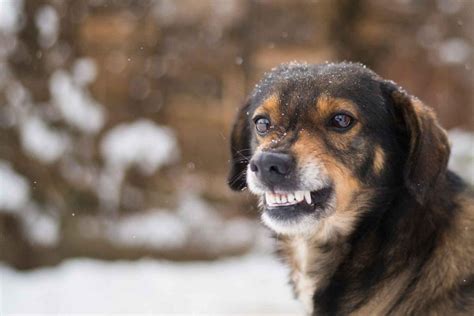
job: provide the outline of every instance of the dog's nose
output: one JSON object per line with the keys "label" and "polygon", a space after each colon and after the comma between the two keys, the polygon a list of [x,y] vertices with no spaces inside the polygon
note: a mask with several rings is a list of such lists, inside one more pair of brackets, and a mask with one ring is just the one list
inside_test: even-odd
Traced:
{"label": "dog's nose", "polygon": [[261,180],[269,184],[274,185],[283,180],[290,174],[293,168],[295,163],[293,157],[289,154],[274,152],[264,152],[259,155],[250,161],[250,170],[255,173]]}

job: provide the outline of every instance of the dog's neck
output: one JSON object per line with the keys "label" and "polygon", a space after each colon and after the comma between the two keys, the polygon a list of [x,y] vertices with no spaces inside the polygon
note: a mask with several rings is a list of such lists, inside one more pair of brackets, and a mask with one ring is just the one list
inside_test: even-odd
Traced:
{"label": "dog's neck", "polygon": [[[374,295],[373,289],[381,282],[388,282],[398,289],[405,286],[402,276],[412,273],[419,261],[429,253],[423,253],[435,239],[435,235],[440,232],[438,226],[442,219],[434,211],[432,206],[417,206],[413,199],[409,204],[392,204],[387,201],[378,205],[376,209],[368,210],[362,218],[355,215],[351,217],[346,213],[338,217],[337,212],[323,221],[311,236],[277,236],[279,254],[287,263],[291,269],[290,278],[295,294],[304,305],[308,314],[312,314],[315,307],[312,302],[324,305],[323,309],[331,306],[333,299],[343,303],[351,310],[364,302],[350,302],[343,299],[345,291],[339,291],[337,283],[343,282],[349,291],[359,289],[369,295]],[[386,301],[378,305],[386,307],[390,304],[390,297],[395,294],[390,293],[384,296]],[[393,249],[394,253],[387,252],[383,249]],[[384,266],[385,262],[390,262],[390,266]],[[396,258],[396,262],[392,261],[391,257]],[[379,275],[376,269],[381,269]]]}
{"label": "dog's neck", "polygon": [[[309,316],[313,311],[313,295],[317,289],[326,286],[339,264],[347,253],[348,248],[345,244],[345,238],[336,235],[328,236],[319,236],[281,236],[277,237],[278,243],[278,253],[286,262],[290,268],[290,282],[297,298],[302,302],[307,313]],[[331,234],[334,232],[326,232]]]}

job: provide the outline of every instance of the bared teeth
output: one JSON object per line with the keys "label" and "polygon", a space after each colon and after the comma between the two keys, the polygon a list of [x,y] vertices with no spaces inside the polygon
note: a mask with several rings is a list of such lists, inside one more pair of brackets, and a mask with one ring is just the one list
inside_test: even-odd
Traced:
{"label": "bared teeth", "polygon": [[265,199],[267,204],[275,204],[275,198],[274,194],[273,194],[270,192],[266,192],[265,195]]}
{"label": "bared teeth", "polygon": [[295,194],[295,199],[298,201],[303,201],[304,197],[304,192],[302,191],[296,191]]}
{"label": "bared teeth", "polygon": [[309,191],[306,191],[304,194],[305,199],[308,204],[311,204],[311,195]]}
{"label": "bared teeth", "polygon": [[265,192],[265,201],[267,205],[274,206],[284,206],[297,204],[301,202],[306,201],[306,203],[311,204],[311,195],[310,191],[298,191],[294,192],[288,193],[283,193],[277,194],[279,193]]}

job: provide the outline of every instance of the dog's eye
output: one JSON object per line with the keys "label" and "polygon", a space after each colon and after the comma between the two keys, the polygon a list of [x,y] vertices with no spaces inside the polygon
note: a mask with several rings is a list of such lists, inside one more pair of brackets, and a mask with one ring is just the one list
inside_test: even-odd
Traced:
{"label": "dog's eye", "polygon": [[331,118],[330,123],[331,127],[333,127],[339,129],[346,129],[351,126],[354,120],[352,117],[347,114],[343,113],[338,113]]}
{"label": "dog's eye", "polygon": [[266,134],[269,130],[271,125],[270,121],[266,118],[260,117],[262,118],[257,118],[255,121],[255,126],[258,133],[262,135]]}

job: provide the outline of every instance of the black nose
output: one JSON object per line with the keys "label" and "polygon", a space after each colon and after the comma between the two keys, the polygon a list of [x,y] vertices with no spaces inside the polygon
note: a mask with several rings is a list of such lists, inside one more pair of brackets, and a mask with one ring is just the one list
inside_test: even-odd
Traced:
{"label": "black nose", "polygon": [[261,180],[270,185],[277,185],[281,181],[288,177],[293,169],[295,163],[293,157],[289,154],[273,152],[263,152],[250,161],[250,168]]}

